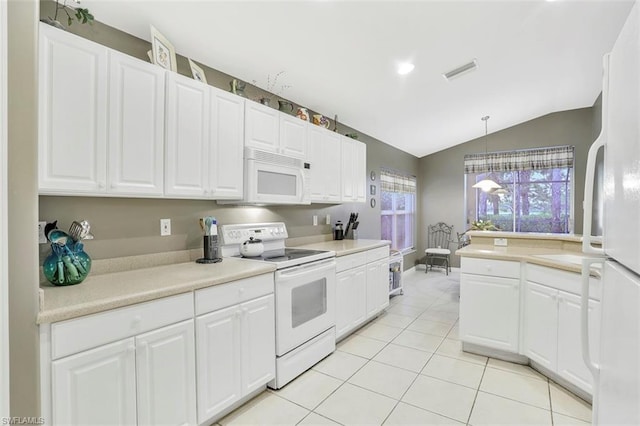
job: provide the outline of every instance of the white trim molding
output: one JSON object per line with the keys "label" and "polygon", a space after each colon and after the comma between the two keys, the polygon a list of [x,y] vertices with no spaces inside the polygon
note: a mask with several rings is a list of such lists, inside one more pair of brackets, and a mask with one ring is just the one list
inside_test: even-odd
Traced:
{"label": "white trim molding", "polygon": [[[5,235],[7,228],[7,123],[8,107],[7,96],[7,65],[8,61],[7,50],[7,0],[0,0],[0,241],[7,241],[7,235]],[[9,321],[8,310],[8,275],[7,271],[8,265],[6,244],[0,244],[0,418],[9,418],[9,338],[8,325]]]}

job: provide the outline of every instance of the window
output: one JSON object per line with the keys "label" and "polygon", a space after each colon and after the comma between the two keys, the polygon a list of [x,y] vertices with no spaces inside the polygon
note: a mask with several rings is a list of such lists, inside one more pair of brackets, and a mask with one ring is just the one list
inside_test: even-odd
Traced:
{"label": "window", "polygon": [[[558,233],[569,233],[573,231],[573,166],[574,148],[566,146],[507,152],[470,155],[465,156],[465,169],[467,226],[471,226],[471,221],[482,220],[489,220],[502,231]],[[504,189],[488,193],[473,187],[476,182],[490,177]]]}
{"label": "window", "polygon": [[415,176],[411,176],[387,170],[382,170],[380,176],[381,210],[381,235],[383,239],[392,241],[391,247],[396,250],[407,251],[414,249],[415,221],[416,193],[416,180]]}

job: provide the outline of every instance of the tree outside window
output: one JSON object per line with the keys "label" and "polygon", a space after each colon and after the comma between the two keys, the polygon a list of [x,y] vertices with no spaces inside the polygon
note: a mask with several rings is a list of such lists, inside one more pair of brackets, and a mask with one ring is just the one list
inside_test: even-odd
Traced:
{"label": "tree outside window", "polygon": [[[566,233],[573,232],[572,208],[573,200],[572,172],[573,168],[573,147],[562,147],[564,150],[562,160],[553,159],[557,148],[547,148],[535,150],[517,151],[506,153],[489,153],[489,165],[512,170],[467,172],[465,176],[466,182],[466,197],[467,225],[476,220],[489,220],[501,230],[520,232]],[[486,178],[492,179],[503,187],[502,193],[487,193],[472,187],[477,182]],[[549,165],[562,167],[544,167]],[[571,157],[565,156],[568,151]]]}

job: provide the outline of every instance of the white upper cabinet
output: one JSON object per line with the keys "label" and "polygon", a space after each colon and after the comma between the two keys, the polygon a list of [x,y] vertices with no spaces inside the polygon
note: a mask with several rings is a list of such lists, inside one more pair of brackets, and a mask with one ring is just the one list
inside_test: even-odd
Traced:
{"label": "white upper cabinet", "polygon": [[363,143],[344,136],[342,139],[342,202],[366,202],[366,145]]}
{"label": "white upper cabinet", "polygon": [[106,191],[106,137],[107,115],[107,48],[69,33],[40,23],[39,100],[39,192],[52,194],[97,193]]}
{"label": "white upper cabinet", "polygon": [[307,130],[310,125],[307,121],[299,119],[298,117],[279,112],[280,120],[279,147],[279,153],[285,155],[303,159],[306,159],[307,151]]}
{"label": "white upper cabinet", "polygon": [[244,117],[245,99],[212,87],[211,89],[210,156],[209,166],[211,197],[218,199],[241,199],[243,195],[243,177]]}
{"label": "white upper cabinet", "polygon": [[161,68],[115,51],[109,51],[110,72],[109,85],[108,171],[109,181],[108,192],[117,194],[162,196],[163,191],[165,71]]}
{"label": "white upper cabinet", "polygon": [[165,195],[170,196],[189,198],[202,198],[207,197],[209,188],[209,131],[210,87],[195,80],[170,72],[167,75],[167,118]]}
{"label": "white upper cabinet", "polygon": [[266,151],[279,153],[279,146],[280,142],[279,135],[280,115],[279,111],[264,105],[248,100],[245,104],[245,146],[252,147]]}
{"label": "white upper cabinet", "polygon": [[311,124],[308,128],[307,137],[308,159],[311,164],[310,175],[309,179],[311,202],[328,203],[339,203],[341,200],[342,166],[341,160],[342,156],[341,135]]}

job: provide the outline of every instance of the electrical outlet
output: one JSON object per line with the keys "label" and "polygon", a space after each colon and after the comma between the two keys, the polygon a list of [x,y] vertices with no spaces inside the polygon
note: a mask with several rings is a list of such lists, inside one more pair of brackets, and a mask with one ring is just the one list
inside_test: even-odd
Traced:
{"label": "electrical outlet", "polygon": [[330,216],[328,213],[326,216],[326,225],[331,225],[331,221]]}
{"label": "electrical outlet", "polygon": [[505,238],[494,238],[494,246],[505,246],[505,248],[508,244],[507,239]]}
{"label": "electrical outlet", "polygon": [[170,236],[171,234],[171,220],[169,219],[161,219],[160,222],[160,229],[161,227],[160,234],[162,236]]}
{"label": "electrical outlet", "polygon": [[46,221],[39,221],[38,224],[38,242],[39,244],[43,244],[47,243],[47,239],[44,231],[47,223]]}
{"label": "electrical outlet", "polygon": [[317,215],[313,215],[313,226],[317,226],[318,224],[318,217]]}

